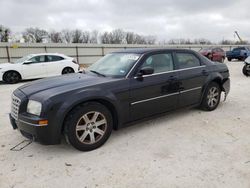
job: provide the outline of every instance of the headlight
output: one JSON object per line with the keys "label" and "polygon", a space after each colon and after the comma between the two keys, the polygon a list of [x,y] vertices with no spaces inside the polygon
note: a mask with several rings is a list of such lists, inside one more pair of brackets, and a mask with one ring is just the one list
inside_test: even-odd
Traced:
{"label": "headlight", "polygon": [[42,104],[39,102],[33,100],[29,100],[27,107],[27,112],[31,114],[33,114],[39,116],[40,116],[42,107]]}

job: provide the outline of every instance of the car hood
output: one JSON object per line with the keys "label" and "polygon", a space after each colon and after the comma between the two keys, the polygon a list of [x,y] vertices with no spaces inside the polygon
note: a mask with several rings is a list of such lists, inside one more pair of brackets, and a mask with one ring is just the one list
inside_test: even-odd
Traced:
{"label": "car hood", "polygon": [[1,63],[0,66],[0,68],[4,68],[2,69],[14,66],[14,64],[10,63]]}
{"label": "car hood", "polygon": [[49,93],[54,94],[57,92],[65,92],[76,89],[80,88],[84,88],[86,87],[95,85],[106,82],[109,82],[113,79],[94,75],[94,74],[90,73],[85,73],[87,74],[81,73],[73,73],[75,74],[70,74],[59,76],[48,78],[43,79],[31,82],[20,87],[18,89],[22,91],[26,96],[30,96],[37,93]]}

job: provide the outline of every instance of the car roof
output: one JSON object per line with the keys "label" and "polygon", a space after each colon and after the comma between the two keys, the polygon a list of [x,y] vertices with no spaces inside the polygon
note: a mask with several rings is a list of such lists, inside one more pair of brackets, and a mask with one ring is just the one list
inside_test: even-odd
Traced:
{"label": "car roof", "polygon": [[127,48],[129,49],[125,49],[113,52],[111,53],[131,53],[142,54],[154,52],[167,51],[192,51],[194,50],[184,49],[168,48]]}
{"label": "car roof", "polygon": [[54,55],[66,57],[69,57],[63,54],[55,53],[39,53],[35,54],[29,54],[33,56],[42,55]]}

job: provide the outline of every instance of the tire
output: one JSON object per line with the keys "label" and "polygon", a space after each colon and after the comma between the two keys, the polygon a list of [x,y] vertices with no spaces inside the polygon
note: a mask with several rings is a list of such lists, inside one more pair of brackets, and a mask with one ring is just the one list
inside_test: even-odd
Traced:
{"label": "tire", "polygon": [[73,73],[75,72],[73,68],[69,67],[67,67],[62,70],[62,74],[66,74]]}
{"label": "tire", "polygon": [[[246,76],[250,76],[250,70],[247,70],[247,65],[244,65],[243,70],[242,68],[242,73]],[[249,67],[250,69],[250,65],[248,65]]]}
{"label": "tire", "polygon": [[229,60],[227,61],[231,61],[233,59],[230,58],[226,58]]}
{"label": "tire", "polygon": [[95,102],[89,102],[82,105],[77,106],[76,108],[72,110],[66,118],[64,125],[65,129],[64,134],[65,132],[66,139],[72,146],[81,151],[90,151],[98,148],[104,144],[107,140],[112,132],[113,126],[113,119],[111,114],[109,110],[103,105],[99,103]]}
{"label": "tire", "polygon": [[248,57],[242,57],[241,60],[244,61],[246,61],[244,60]]}
{"label": "tire", "polygon": [[221,94],[221,89],[219,85],[215,82],[211,82],[207,87],[204,94],[202,101],[201,106],[202,109],[208,111],[212,111],[216,109],[220,102]]}
{"label": "tire", "polygon": [[9,71],[5,73],[4,73],[3,77],[3,81],[9,84],[13,84],[17,83],[21,80],[21,76],[18,72],[14,71]]}

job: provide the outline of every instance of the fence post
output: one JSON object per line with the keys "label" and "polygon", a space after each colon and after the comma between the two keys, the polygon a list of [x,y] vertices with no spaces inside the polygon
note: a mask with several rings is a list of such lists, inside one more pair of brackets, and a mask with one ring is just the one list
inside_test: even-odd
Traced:
{"label": "fence post", "polygon": [[102,45],[101,49],[102,47],[102,56],[106,55],[104,53],[104,47]]}
{"label": "fence post", "polygon": [[6,46],[6,50],[7,54],[8,62],[10,62],[10,57],[9,48],[10,47]]}
{"label": "fence post", "polygon": [[79,59],[78,46],[76,46],[76,51],[77,61],[80,65]]}

